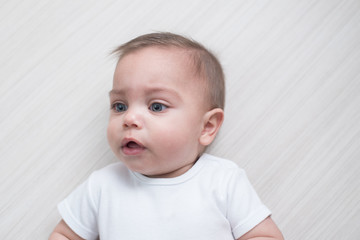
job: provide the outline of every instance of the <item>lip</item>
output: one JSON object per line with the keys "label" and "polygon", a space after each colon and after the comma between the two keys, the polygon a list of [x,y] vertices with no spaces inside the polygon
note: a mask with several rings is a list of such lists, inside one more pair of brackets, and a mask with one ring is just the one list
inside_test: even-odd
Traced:
{"label": "lip", "polygon": [[133,156],[140,155],[145,149],[144,145],[137,140],[133,138],[125,138],[121,143],[121,147],[123,154],[129,156]]}

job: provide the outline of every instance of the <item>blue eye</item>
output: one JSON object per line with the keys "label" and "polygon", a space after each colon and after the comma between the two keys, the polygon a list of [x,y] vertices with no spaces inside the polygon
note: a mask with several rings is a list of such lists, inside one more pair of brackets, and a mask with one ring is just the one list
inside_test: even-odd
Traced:
{"label": "blue eye", "polygon": [[126,111],[128,107],[124,104],[122,103],[114,103],[112,108],[117,112],[122,112]]}
{"label": "blue eye", "polygon": [[152,103],[149,108],[151,111],[155,112],[159,112],[163,111],[168,107],[163,104],[159,103]]}

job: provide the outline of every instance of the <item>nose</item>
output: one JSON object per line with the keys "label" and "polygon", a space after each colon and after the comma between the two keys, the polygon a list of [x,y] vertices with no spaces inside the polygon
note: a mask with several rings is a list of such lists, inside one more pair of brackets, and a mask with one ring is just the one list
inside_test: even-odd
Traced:
{"label": "nose", "polygon": [[127,129],[128,128],[132,128],[141,129],[143,125],[142,120],[141,114],[133,110],[129,109],[124,113],[123,126],[123,128]]}

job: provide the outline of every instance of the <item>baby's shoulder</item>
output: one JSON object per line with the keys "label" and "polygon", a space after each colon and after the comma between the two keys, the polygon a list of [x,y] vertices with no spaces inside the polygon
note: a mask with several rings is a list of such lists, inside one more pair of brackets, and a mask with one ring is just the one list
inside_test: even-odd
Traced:
{"label": "baby's shoulder", "polygon": [[217,169],[232,170],[242,170],[235,162],[230,160],[212,155],[208,154],[204,154],[203,157],[204,163],[205,161],[207,165]]}
{"label": "baby's shoulder", "polygon": [[215,156],[208,154],[204,154],[203,157],[203,161],[206,167],[204,168],[208,171],[219,176],[220,175],[221,175],[227,178],[231,178],[234,175],[242,175],[246,174],[244,170],[238,166],[235,162],[227,159]]}

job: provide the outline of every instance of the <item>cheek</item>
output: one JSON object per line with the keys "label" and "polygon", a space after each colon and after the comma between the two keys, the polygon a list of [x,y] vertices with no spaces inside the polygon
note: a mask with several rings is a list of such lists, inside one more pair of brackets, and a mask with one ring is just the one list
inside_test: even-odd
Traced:
{"label": "cheek", "polygon": [[180,148],[184,147],[189,144],[194,144],[194,141],[196,141],[196,136],[197,134],[194,127],[191,123],[184,121],[168,121],[171,123],[168,125],[162,124],[158,124],[156,127],[157,130],[153,136],[156,136],[157,140],[162,143],[163,148],[173,149],[176,148]]}
{"label": "cheek", "polygon": [[116,132],[118,131],[117,127],[117,123],[116,125],[115,121],[110,120],[107,128],[107,138],[110,145],[113,145],[116,140],[116,136],[117,136]]}

